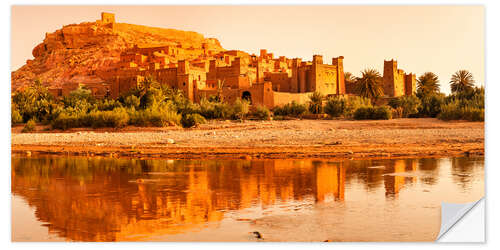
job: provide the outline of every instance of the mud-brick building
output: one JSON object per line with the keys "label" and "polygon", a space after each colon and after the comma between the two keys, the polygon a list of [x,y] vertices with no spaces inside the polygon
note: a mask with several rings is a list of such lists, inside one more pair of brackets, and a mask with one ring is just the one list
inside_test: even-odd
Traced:
{"label": "mud-brick building", "polygon": [[[292,102],[306,103],[309,99],[310,94],[316,91],[326,96],[354,94],[354,83],[346,85],[344,73],[344,56],[335,57],[324,62],[322,55],[313,55],[311,61],[304,61],[300,58],[278,57],[262,48],[259,55],[251,54],[238,50],[225,50],[215,38],[204,38],[201,34],[167,29],[161,30],[115,22],[115,16],[111,13],[101,13],[101,19],[96,22],[68,25],[57,31],[46,35],[44,42],[33,49],[33,57],[42,58],[44,54],[48,59],[43,62],[43,68],[57,68],[57,63],[66,60],[64,54],[99,44],[100,49],[92,52],[92,58],[88,55],[75,55],[68,58],[68,65],[79,70],[67,71],[56,86],[49,89],[56,96],[68,95],[79,87],[83,86],[91,90],[96,97],[109,97],[116,98],[132,89],[141,85],[145,78],[151,76],[161,84],[182,90],[187,98],[196,102],[202,98],[220,94],[227,102],[232,102],[239,98],[250,100],[253,105],[264,105],[270,108]],[[416,86],[416,74],[405,74],[403,70],[398,69],[396,60],[384,61],[383,84],[385,99],[405,95],[414,95]],[[146,35],[156,41],[152,43],[139,39],[126,44],[121,41],[113,49],[103,46],[102,40],[115,38],[126,33],[132,29],[136,32],[129,36]],[[36,61],[28,60],[27,64],[36,66]],[[61,55],[52,51],[64,51]],[[97,64],[86,63],[100,61]]]}
{"label": "mud-brick building", "polygon": [[393,60],[387,61],[384,60],[383,85],[384,92],[385,96],[390,97],[397,97],[405,95],[409,96],[414,94],[416,91],[416,75],[412,73],[407,74],[402,70],[397,68],[397,61]]}

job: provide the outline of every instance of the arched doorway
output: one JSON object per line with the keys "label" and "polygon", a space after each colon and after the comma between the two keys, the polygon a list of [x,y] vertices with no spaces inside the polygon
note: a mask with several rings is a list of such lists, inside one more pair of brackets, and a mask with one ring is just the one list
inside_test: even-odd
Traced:
{"label": "arched doorway", "polygon": [[242,94],[242,100],[246,100],[251,104],[252,104],[251,93],[248,91],[244,91]]}

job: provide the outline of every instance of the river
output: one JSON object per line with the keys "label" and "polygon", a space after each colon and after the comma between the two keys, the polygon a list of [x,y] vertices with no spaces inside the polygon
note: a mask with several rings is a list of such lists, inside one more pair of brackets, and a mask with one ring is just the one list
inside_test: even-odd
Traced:
{"label": "river", "polygon": [[332,160],[156,160],[43,156],[31,157],[13,156],[11,173],[12,241],[327,241],[434,241],[439,231],[441,202],[473,202],[484,196],[484,158],[466,158],[377,159],[336,161]]}

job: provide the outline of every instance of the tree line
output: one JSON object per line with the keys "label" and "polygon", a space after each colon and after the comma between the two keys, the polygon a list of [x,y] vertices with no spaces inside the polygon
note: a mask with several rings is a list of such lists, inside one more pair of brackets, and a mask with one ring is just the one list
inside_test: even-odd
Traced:
{"label": "tree line", "polygon": [[316,118],[322,118],[325,114],[328,118],[365,119],[387,119],[403,117],[437,117],[444,120],[462,120],[479,121],[484,120],[484,88],[475,87],[472,74],[465,70],[457,71],[450,80],[452,93],[447,96],[440,92],[439,78],[433,73],[427,72],[418,77],[416,95],[393,98],[386,103],[377,105],[383,94],[382,77],[376,70],[368,69],[361,72],[361,77],[354,77],[351,73],[345,72],[346,84],[355,84],[356,96],[337,96],[327,97],[318,92],[310,94],[308,103],[302,104],[291,102],[285,105],[275,107],[271,110],[263,106],[253,106],[246,100],[238,99],[232,104],[225,102],[219,92],[215,96],[203,97],[199,103],[194,103],[184,96],[182,91],[160,84],[149,76],[138,86],[116,99],[105,98],[99,99],[93,97],[90,90],[81,87],[62,98],[54,98],[40,80],[36,80],[27,88],[13,93],[11,99],[11,125],[24,123],[24,132],[34,131],[36,123],[48,125],[48,129],[66,129],[76,127],[122,127],[127,125],[138,126],[155,126],[160,127],[178,125],[185,127],[193,127],[211,120],[235,120],[256,119],[261,120],[306,118],[309,114]]}

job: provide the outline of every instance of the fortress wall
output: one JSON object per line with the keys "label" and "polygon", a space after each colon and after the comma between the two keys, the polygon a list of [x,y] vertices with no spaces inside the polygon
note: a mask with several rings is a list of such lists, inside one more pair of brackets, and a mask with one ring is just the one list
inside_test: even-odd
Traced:
{"label": "fortress wall", "polygon": [[198,89],[194,99],[196,100],[194,101],[199,103],[203,97],[207,98],[207,99],[211,96],[216,96],[217,94],[217,89]]}
{"label": "fortress wall", "polygon": [[288,77],[288,73],[284,72],[267,72],[265,73],[264,74],[264,80],[272,82],[272,87],[273,91],[277,91],[288,92],[290,91],[290,78]]}
{"label": "fortress wall", "polygon": [[298,93],[278,92],[274,92],[274,96],[273,105],[276,106],[281,106],[289,103],[293,101],[294,101],[300,104],[306,104],[309,100],[309,95],[313,93],[312,92],[306,93]]}
{"label": "fortress wall", "polygon": [[164,68],[166,69],[162,69],[155,71],[155,79],[161,84],[165,84],[172,87],[177,86],[177,68]]}
{"label": "fortress wall", "polygon": [[274,107],[274,93],[275,93],[272,89],[272,83],[270,82],[263,82],[265,83],[256,84],[247,90],[245,90],[241,91],[241,95],[243,95],[244,91],[249,91],[251,95],[252,99],[252,105],[260,105],[265,106],[270,109]]}

